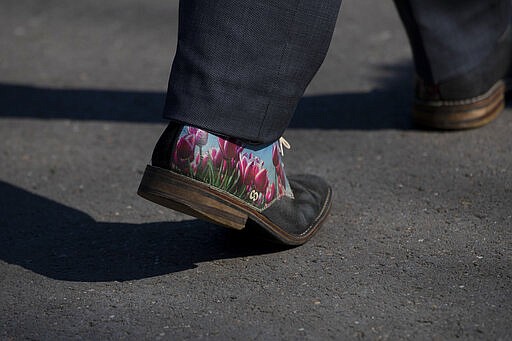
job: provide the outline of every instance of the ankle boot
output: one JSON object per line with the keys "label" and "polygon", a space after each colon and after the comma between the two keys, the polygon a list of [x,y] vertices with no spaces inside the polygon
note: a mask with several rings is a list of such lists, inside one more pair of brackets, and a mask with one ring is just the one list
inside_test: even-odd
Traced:
{"label": "ankle boot", "polygon": [[222,137],[198,128],[170,123],[157,143],[152,156],[152,164],[147,166],[137,194],[149,200],[169,208],[230,228],[241,230],[248,226],[260,228],[277,241],[290,245],[299,245],[309,240],[320,227],[327,215],[331,205],[332,192],[330,186],[321,178],[311,175],[287,176],[282,158],[287,142],[281,139],[269,145],[254,145],[227,137]]}

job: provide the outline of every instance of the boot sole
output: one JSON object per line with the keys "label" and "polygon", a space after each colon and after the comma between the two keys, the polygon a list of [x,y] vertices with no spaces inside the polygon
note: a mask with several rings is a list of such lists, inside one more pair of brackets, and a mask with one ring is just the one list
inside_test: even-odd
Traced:
{"label": "boot sole", "polygon": [[204,183],[159,167],[147,165],[137,193],[143,198],[168,208],[226,227],[238,230],[244,229],[249,218],[266,230],[273,237],[279,242],[289,245],[299,245],[304,243],[315,234],[327,216],[331,206],[332,198],[332,191],[330,189],[322,209],[317,217],[304,233],[297,235],[288,233],[276,225],[261,213],[252,208],[236,197]]}
{"label": "boot sole", "polygon": [[413,120],[415,124],[430,128],[448,130],[456,130],[476,128],[487,124],[495,119],[503,110],[505,106],[505,98],[506,86],[505,82],[500,80],[485,94],[468,100],[448,101],[422,101],[418,100],[414,103],[413,110]]}

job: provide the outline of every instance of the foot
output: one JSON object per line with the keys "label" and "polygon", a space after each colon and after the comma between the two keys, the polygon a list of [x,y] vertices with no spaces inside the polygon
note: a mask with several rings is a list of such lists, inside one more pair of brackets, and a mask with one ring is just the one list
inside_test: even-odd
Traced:
{"label": "foot", "polygon": [[171,123],[164,132],[153,151],[152,165],[148,165],[137,193],[147,199],[172,209],[230,228],[243,229],[247,226],[258,227],[264,230],[277,241],[291,245],[299,245],[309,240],[320,227],[327,214],[331,204],[331,188],[320,178],[310,175],[287,177],[282,157],[283,151],[283,141],[277,141],[267,146],[253,146],[239,141],[217,136],[200,129],[188,126],[182,126]]}
{"label": "foot", "polygon": [[421,79],[417,79],[415,99],[413,107],[413,121],[418,125],[436,129],[454,130],[480,127],[492,121],[503,111],[505,104],[505,92],[512,82],[512,29],[510,28],[503,34],[494,51],[476,68],[465,74],[437,84],[429,84]]}

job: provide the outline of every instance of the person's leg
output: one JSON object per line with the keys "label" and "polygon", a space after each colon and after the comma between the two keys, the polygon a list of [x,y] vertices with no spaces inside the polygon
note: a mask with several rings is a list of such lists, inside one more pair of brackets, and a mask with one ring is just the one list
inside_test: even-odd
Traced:
{"label": "person's leg", "polygon": [[304,243],[319,229],[329,210],[331,203],[331,189],[325,181],[312,175],[287,177],[282,159],[284,141],[279,138],[288,125],[298,102],[306,87],[324,59],[332,34],[341,0],[182,0],[180,4],[179,42],[171,73],[164,116],[172,121],[159,140],[153,153],[152,165],[148,166],[141,182],[138,194],[161,205],[228,227],[237,229],[258,227],[280,242],[295,245]]}
{"label": "person's leg", "polygon": [[323,61],[330,43],[341,0],[182,0],[180,4],[178,46],[171,73],[164,116],[169,119],[185,123],[228,136],[261,143],[270,143],[279,138],[289,123],[298,102],[310,81]]}
{"label": "person's leg", "polygon": [[430,1],[414,0],[394,0],[410,39],[414,57],[418,81],[416,87],[416,98],[413,114],[417,123],[435,128],[454,129],[477,127],[487,123],[497,116],[502,110],[504,103],[503,95],[505,87],[502,81],[509,68],[512,55],[512,37],[510,25],[512,14],[512,6],[510,0],[490,0],[486,1],[474,0],[434,0]]}

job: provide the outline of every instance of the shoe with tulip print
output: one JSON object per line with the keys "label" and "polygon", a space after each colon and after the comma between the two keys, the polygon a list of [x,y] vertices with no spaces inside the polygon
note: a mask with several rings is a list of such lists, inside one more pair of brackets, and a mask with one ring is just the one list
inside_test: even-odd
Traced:
{"label": "shoe with tulip print", "polygon": [[311,175],[287,176],[282,158],[283,148],[288,143],[281,139],[269,145],[257,146],[246,144],[240,141],[218,136],[198,128],[170,123],[159,140],[153,153],[152,164],[147,166],[137,194],[147,199],[164,206],[223,226],[240,230],[248,227],[261,230],[278,242],[290,245],[299,245],[309,240],[320,227],[327,215],[331,204],[331,189],[323,179]]}

